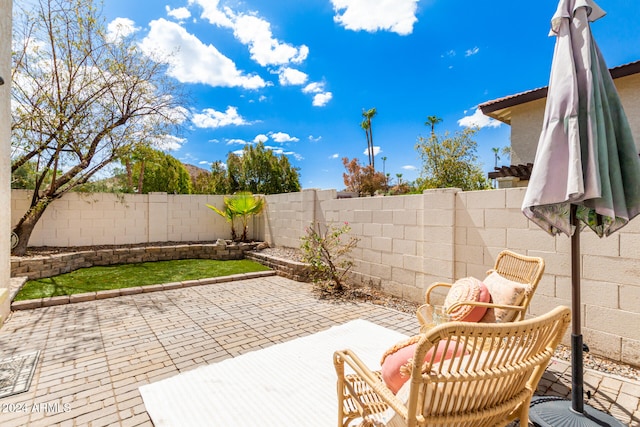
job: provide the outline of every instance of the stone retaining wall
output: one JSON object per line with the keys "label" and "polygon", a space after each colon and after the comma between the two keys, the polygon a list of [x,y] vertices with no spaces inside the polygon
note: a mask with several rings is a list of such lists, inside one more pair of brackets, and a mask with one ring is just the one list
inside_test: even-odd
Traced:
{"label": "stone retaining wall", "polygon": [[253,243],[243,244],[196,244],[169,246],[158,246],[127,248],[119,248],[81,251],[73,253],[54,254],[25,258],[11,257],[11,277],[25,277],[29,280],[50,277],[86,267],[184,259],[200,259],[233,260],[243,259],[245,251],[254,250],[257,244]]}
{"label": "stone retaining wall", "polygon": [[260,263],[276,271],[278,275],[294,280],[302,282],[311,282],[309,265],[308,264],[291,260],[268,255],[253,251],[245,252],[246,258]]}

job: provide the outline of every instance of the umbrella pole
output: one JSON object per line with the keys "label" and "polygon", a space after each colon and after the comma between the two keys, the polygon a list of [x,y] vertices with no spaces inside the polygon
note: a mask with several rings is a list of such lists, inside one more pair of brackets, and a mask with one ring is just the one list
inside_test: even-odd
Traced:
{"label": "umbrella pole", "polygon": [[529,413],[529,418],[535,427],[600,427],[604,426],[617,427],[623,427],[622,423],[609,414],[598,410],[584,403],[583,352],[583,337],[581,331],[581,315],[580,284],[581,280],[580,235],[579,222],[577,218],[577,206],[571,204],[570,209],[570,221],[573,228],[573,233],[571,237],[571,280],[572,292],[571,371],[572,378],[571,401],[560,397],[552,396],[534,396],[531,401]]}
{"label": "umbrella pole", "polygon": [[572,297],[572,329],[571,340],[572,350],[571,354],[572,378],[572,409],[579,413],[584,413],[583,366],[583,337],[581,333],[581,297],[580,293],[581,279],[580,244],[580,231],[579,222],[576,215],[577,209],[576,205],[572,204],[570,209],[571,223],[574,229],[571,239],[571,275]]}

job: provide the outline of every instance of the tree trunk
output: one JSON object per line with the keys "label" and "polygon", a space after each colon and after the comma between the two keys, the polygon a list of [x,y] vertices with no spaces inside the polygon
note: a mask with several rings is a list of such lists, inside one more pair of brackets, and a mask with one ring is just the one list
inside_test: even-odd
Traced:
{"label": "tree trunk", "polygon": [[140,173],[138,179],[138,184],[137,193],[142,195],[143,191],[144,174],[145,168],[145,162],[143,158],[140,163]]}
{"label": "tree trunk", "polygon": [[31,207],[24,215],[13,230],[17,235],[19,240],[17,245],[12,251],[12,255],[23,256],[26,252],[29,240],[35,226],[52,200],[48,198],[42,198],[37,200],[36,204]]}
{"label": "tree trunk", "polygon": [[375,170],[375,164],[374,145],[372,132],[371,119],[369,119],[369,131],[370,149],[371,161],[370,163],[373,168],[374,172]]}
{"label": "tree trunk", "polygon": [[132,174],[133,174],[131,162],[130,160],[126,160],[125,165],[127,178],[127,182],[126,184],[127,188],[127,192],[132,192],[133,190],[133,178]]}

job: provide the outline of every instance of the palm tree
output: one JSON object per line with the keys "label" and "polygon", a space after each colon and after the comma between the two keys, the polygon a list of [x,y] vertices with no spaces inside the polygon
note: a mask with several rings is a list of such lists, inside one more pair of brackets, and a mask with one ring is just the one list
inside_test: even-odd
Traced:
{"label": "palm tree", "polygon": [[241,238],[242,242],[247,240],[248,224],[248,217],[259,214],[262,210],[264,206],[264,199],[259,196],[255,196],[250,192],[240,192],[225,199],[225,204],[228,208],[235,216],[239,216],[241,218],[243,230]]}
{"label": "palm tree", "polygon": [[435,125],[442,122],[442,118],[432,115],[433,116],[428,116],[425,125],[431,127],[431,134],[430,139],[434,139],[434,143],[436,143],[434,147],[436,154],[435,163],[436,173],[438,169],[438,165],[440,161],[440,153],[439,146],[436,142],[435,137],[436,139],[435,132]]}
{"label": "palm tree", "polygon": [[501,149],[498,147],[493,147],[492,150],[494,154],[494,168],[497,168],[497,164],[500,159],[499,153],[500,155]]}
{"label": "palm tree", "polygon": [[383,157],[381,157],[381,158],[383,162],[383,173],[385,176],[385,190],[388,190],[388,177],[386,173],[385,168],[387,157],[385,156]]}
{"label": "palm tree", "polygon": [[512,149],[511,145],[506,145],[501,149],[501,153],[505,156],[508,157],[509,163],[511,160]]}
{"label": "palm tree", "polygon": [[232,211],[227,203],[227,199],[226,196],[224,200],[225,202],[225,206],[224,210],[219,209],[213,205],[207,204],[205,205],[221,216],[230,224],[231,228],[231,239],[236,242],[237,238],[237,235],[234,222],[236,214]]}
{"label": "palm tree", "polygon": [[440,118],[436,116],[428,116],[425,125],[431,127],[431,130],[432,136],[435,132],[435,125],[442,122],[442,118]]}
{"label": "palm tree", "polygon": [[[208,204],[205,205],[223,217],[231,226],[232,240],[236,240],[247,241],[248,221],[249,216],[257,215],[261,212],[264,206],[264,199],[259,196],[255,196],[250,192],[240,192],[230,196],[224,196],[224,202],[225,206],[224,211],[216,207]],[[235,218],[240,217],[242,222],[242,236],[238,239],[234,224]]]}
{"label": "palm tree", "polygon": [[361,126],[365,131],[367,139],[367,148],[369,159],[369,164],[375,170],[372,133],[371,120],[377,113],[377,112],[375,107],[365,111],[363,108],[362,116],[364,119],[361,124]]}
{"label": "palm tree", "polygon": [[[501,150],[499,147],[495,147],[491,149],[493,151],[494,155],[494,170],[498,169],[497,166],[498,161],[500,160],[500,156],[499,155]],[[497,186],[497,179],[494,178],[493,181],[493,187],[496,188]]]}

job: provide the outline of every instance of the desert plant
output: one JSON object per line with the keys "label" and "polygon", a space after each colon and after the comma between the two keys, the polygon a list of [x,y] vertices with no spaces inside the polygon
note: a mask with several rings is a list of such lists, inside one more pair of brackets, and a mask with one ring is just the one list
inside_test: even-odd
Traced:
{"label": "desert plant", "polygon": [[311,267],[312,280],[323,285],[327,284],[331,290],[339,292],[343,290],[346,276],[354,263],[349,257],[351,250],[358,244],[359,238],[347,235],[351,229],[347,222],[340,226],[334,225],[322,226],[318,223],[312,223],[306,230],[306,235],[301,238],[301,249],[303,253],[303,261],[309,263]]}
{"label": "desert plant", "polygon": [[[262,210],[264,206],[264,199],[259,196],[255,196],[250,192],[240,192],[231,196],[224,196],[224,203],[225,205],[224,210],[219,209],[214,206],[207,204],[206,206],[213,210],[224,218],[231,226],[232,240],[237,240],[246,241],[248,238],[248,221],[249,217],[259,214]],[[238,239],[234,221],[239,217],[242,223],[242,233],[240,238]]]}
{"label": "desert plant", "polygon": [[207,208],[208,207],[221,216],[230,224],[231,228],[231,237],[233,241],[237,240],[237,235],[234,222],[235,218],[235,214],[229,207],[227,203],[227,199],[225,196],[225,205],[224,210],[219,209],[212,205],[206,204]]}
{"label": "desert plant", "polygon": [[255,196],[250,192],[240,192],[225,199],[225,203],[230,210],[235,214],[233,215],[240,217],[242,224],[242,231],[241,240],[246,241],[248,237],[247,235],[248,231],[248,221],[249,217],[260,214],[264,206],[264,199],[259,196]]}

